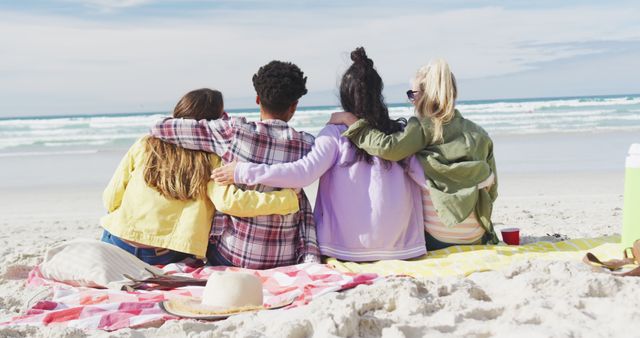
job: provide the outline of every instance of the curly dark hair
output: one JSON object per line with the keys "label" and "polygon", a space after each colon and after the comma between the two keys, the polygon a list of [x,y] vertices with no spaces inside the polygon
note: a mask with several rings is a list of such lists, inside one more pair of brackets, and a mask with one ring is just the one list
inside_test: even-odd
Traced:
{"label": "curly dark hair", "polygon": [[276,115],[285,112],[294,102],[307,93],[306,84],[307,78],[298,66],[290,62],[275,61],[275,60],[261,67],[252,79],[255,90],[260,99],[261,105],[271,113]]}
{"label": "curly dark hair", "polygon": [[[388,135],[403,130],[406,123],[405,119],[392,120],[389,116],[388,109],[386,105],[382,94],[383,86],[383,81],[374,67],[373,61],[369,59],[363,47],[357,47],[350,55],[353,63],[344,74],[340,86],[340,101],[343,109],[368,122],[372,127],[381,131]],[[356,161],[363,160],[370,164],[373,162],[371,156],[363,150],[358,148],[356,151]],[[390,162],[384,161],[386,167],[390,166]]]}

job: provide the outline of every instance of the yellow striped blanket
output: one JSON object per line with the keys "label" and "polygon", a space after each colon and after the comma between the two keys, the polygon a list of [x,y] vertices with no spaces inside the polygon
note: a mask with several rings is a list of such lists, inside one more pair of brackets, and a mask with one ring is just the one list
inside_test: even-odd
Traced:
{"label": "yellow striped blanket", "polygon": [[520,246],[494,245],[478,245],[456,246],[431,252],[421,257],[409,260],[388,260],[366,263],[343,262],[333,258],[331,258],[326,262],[340,271],[359,273],[369,272],[384,275],[408,275],[416,277],[451,276],[466,276],[475,272],[495,270],[519,260],[532,259],[561,260],[580,260],[588,252],[592,252],[602,259],[622,258],[622,249],[620,245],[620,236],[608,236],[596,238],[574,239],[555,243],[547,242],[539,242]]}

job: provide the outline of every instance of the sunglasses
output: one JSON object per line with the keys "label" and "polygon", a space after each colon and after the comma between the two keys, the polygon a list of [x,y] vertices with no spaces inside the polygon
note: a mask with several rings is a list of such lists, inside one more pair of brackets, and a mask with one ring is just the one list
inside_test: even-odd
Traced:
{"label": "sunglasses", "polygon": [[416,94],[420,92],[418,91],[412,90],[408,90],[406,93],[407,97],[410,101],[414,101],[416,98]]}

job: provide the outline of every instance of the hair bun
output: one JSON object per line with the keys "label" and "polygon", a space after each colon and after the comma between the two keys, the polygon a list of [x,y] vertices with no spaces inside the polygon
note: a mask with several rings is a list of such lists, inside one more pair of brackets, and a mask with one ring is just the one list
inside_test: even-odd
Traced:
{"label": "hair bun", "polygon": [[363,47],[357,47],[356,49],[351,52],[350,56],[352,61],[357,64],[362,64],[371,67],[373,67],[373,61],[367,57],[367,55]]}

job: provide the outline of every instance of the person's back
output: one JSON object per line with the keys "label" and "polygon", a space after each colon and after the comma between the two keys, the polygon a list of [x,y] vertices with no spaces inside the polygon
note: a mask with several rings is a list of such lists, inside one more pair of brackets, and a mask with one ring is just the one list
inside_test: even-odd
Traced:
{"label": "person's back", "polygon": [[315,208],[318,240],[322,254],[349,261],[372,261],[386,259],[406,259],[422,255],[426,252],[422,225],[423,221],[420,186],[425,184],[423,172],[414,156],[402,163],[390,162],[374,157],[369,161],[353,161],[356,156],[356,149],[349,140],[340,135],[348,128],[344,126],[329,125],[320,133],[334,139],[339,155],[333,165],[320,178],[318,190],[318,199]]}
{"label": "person's back", "polygon": [[[341,135],[347,128],[343,126],[328,125],[324,130],[332,135],[337,143],[340,155],[332,167],[321,177],[318,194],[322,204],[316,206],[321,211],[316,210],[318,229],[318,238],[323,254],[355,261],[368,261],[386,259],[403,259],[416,257],[425,253],[420,187],[425,181],[415,157],[402,162],[391,162],[370,155],[354,146],[349,140]],[[340,87],[340,99],[343,110],[349,111],[376,126],[386,133],[402,130],[402,123],[390,119],[382,94],[383,83],[364,49],[360,46],[351,53],[352,64],[343,76]]]}
{"label": "person's back", "polygon": [[[253,217],[237,217],[217,212],[214,219],[212,233],[212,244],[217,250],[217,258],[231,265],[249,268],[268,268],[299,263],[303,248],[309,245],[316,246],[315,226],[310,202],[303,190],[299,198],[300,212],[288,215],[269,215]],[[243,118],[231,118],[227,128],[234,130],[234,135],[229,144],[228,151],[221,155],[226,162],[235,160],[243,162],[272,164],[292,162],[301,158],[310,151],[315,138],[307,133],[297,131],[281,120],[266,120],[255,122],[248,122]],[[280,190],[266,185],[246,185],[238,184],[239,189],[267,192]],[[311,243],[302,243],[306,240]]]}
{"label": "person's back", "polygon": [[[314,139],[312,135],[295,130],[286,124],[296,110],[298,99],[307,92],[305,87],[306,79],[298,67],[289,63],[274,61],[262,67],[252,80],[257,93],[257,101],[261,109],[261,122],[248,122],[243,118],[234,118],[207,122],[176,119],[169,119],[161,122],[152,128],[152,135],[185,148],[217,153],[226,162],[235,160],[256,163],[283,163],[298,160],[311,150]],[[284,216],[236,217],[224,214],[215,214],[211,240],[213,258],[222,264],[258,269],[295,264],[302,261],[319,261],[319,251],[317,247],[315,224],[310,204],[305,194],[301,192],[299,198],[300,212]],[[240,188],[265,192],[276,190],[270,187],[241,185]]]}

